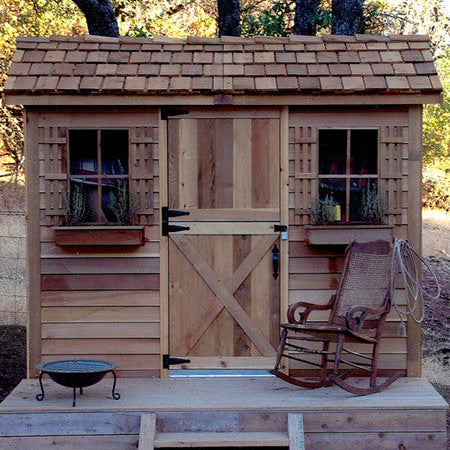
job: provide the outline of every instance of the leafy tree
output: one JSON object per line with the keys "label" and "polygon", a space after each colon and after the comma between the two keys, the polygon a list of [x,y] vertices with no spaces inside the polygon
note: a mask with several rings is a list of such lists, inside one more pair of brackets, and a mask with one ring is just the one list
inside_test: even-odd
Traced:
{"label": "leafy tree", "polygon": [[443,105],[427,105],[424,107],[423,126],[424,166],[430,166],[435,165],[450,173],[450,47],[446,47],[436,59],[436,64],[443,87]]}
{"label": "leafy tree", "polygon": [[242,19],[242,34],[245,36],[263,35],[268,36],[285,36],[289,34],[291,28],[290,21],[292,14],[292,10],[291,6],[293,2],[285,1],[276,1],[270,6],[266,8],[264,4],[255,4],[247,8]]}
{"label": "leafy tree", "polygon": [[[11,59],[15,49],[15,43],[17,36],[45,36],[56,34],[76,35],[85,33],[84,18],[75,5],[71,0],[0,0],[0,96],[2,92],[2,88]],[[0,180],[13,177],[16,181],[23,169],[23,136],[22,129],[23,115],[21,107],[8,107],[0,106]]]}

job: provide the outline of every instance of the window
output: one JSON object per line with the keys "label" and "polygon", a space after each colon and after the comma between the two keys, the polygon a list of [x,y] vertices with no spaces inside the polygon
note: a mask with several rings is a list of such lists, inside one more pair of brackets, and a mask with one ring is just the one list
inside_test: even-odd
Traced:
{"label": "window", "polygon": [[364,193],[369,190],[376,191],[378,184],[378,131],[374,129],[321,129],[319,133],[319,173],[318,177],[319,189],[319,199],[323,200],[327,198],[333,201],[340,209],[340,214],[336,213],[336,219],[345,223],[361,221],[361,203]]}
{"label": "window", "polygon": [[121,221],[122,208],[128,208],[129,182],[129,135],[128,130],[108,129],[97,130],[87,129],[69,130],[69,157],[68,166],[70,185],[70,201],[78,216],[74,222],[93,223],[116,223]]}

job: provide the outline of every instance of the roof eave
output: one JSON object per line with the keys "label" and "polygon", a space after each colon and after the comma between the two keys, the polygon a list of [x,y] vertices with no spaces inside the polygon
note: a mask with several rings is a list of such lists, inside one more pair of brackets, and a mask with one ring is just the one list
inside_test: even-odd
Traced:
{"label": "roof eave", "polygon": [[86,93],[60,94],[26,94],[15,92],[6,92],[3,101],[4,105],[46,106],[158,106],[178,104],[179,105],[198,105],[202,106],[213,105],[247,105],[251,106],[276,105],[297,106],[356,105],[397,105],[420,104],[442,104],[443,100],[442,90],[423,92],[367,93],[341,93],[305,92],[285,93],[245,94],[195,94],[183,93],[159,95],[151,94],[133,94],[111,95]]}

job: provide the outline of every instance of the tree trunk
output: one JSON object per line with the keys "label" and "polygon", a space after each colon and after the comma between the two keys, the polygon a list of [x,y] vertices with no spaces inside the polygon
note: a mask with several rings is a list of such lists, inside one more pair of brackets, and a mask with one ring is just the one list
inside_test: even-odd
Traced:
{"label": "tree trunk", "polygon": [[93,35],[115,37],[119,37],[119,29],[116,17],[115,16],[113,6],[110,0],[73,0],[74,2],[80,9],[85,16],[88,27],[89,34]]}
{"label": "tree trunk", "polygon": [[218,16],[219,36],[240,36],[241,31],[240,28],[240,7],[239,0],[218,0]]}
{"label": "tree trunk", "polygon": [[320,0],[296,0],[296,4],[295,13],[294,23],[293,34],[300,35],[312,35],[312,36],[316,34],[316,28],[315,15],[316,15]]}
{"label": "tree trunk", "polygon": [[343,35],[353,35],[357,32],[362,19],[364,0],[332,0],[332,34]]}

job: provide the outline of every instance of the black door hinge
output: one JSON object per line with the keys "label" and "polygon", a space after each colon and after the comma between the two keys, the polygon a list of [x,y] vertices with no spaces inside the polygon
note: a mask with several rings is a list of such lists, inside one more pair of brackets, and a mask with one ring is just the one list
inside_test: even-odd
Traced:
{"label": "black door hinge", "polygon": [[169,369],[171,365],[187,364],[191,362],[191,360],[189,359],[171,357],[167,354],[163,354],[163,368],[165,369]]}
{"label": "black door hinge", "polygon": [[170,232],[174,232],[188,230],[190,229],[190,227],[177,225],[169,225],[169,217],[175,217],[186,216],[190,215],[190,212],[186,211],[172,210],[167,207],[161,207],[161,216],[162,236],[168,236]]}

